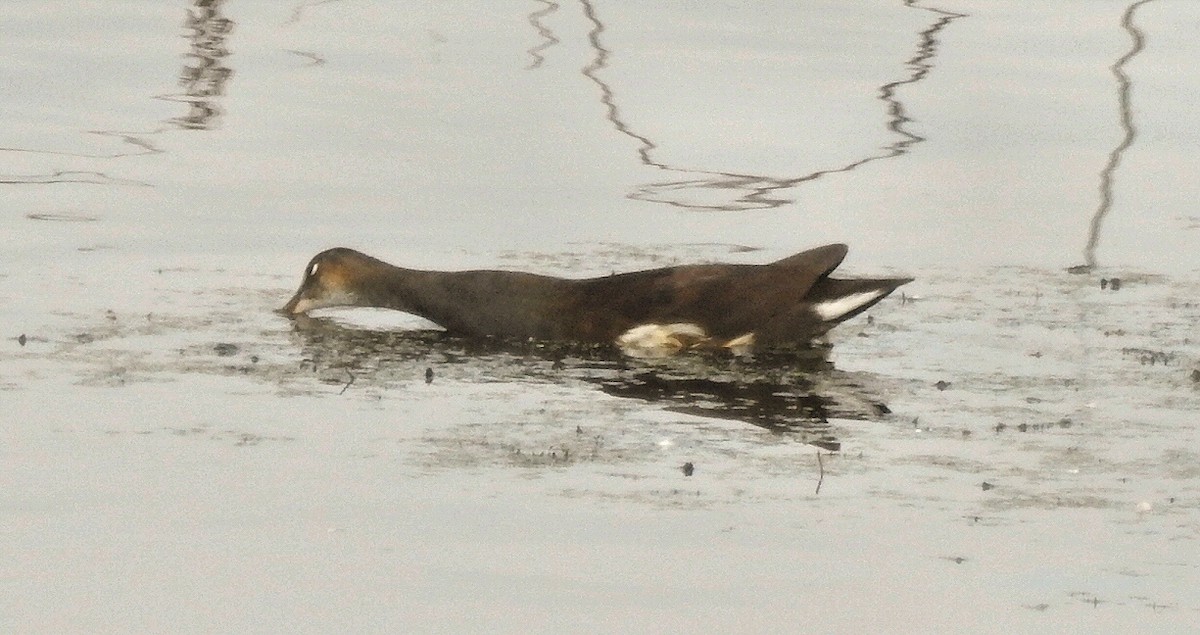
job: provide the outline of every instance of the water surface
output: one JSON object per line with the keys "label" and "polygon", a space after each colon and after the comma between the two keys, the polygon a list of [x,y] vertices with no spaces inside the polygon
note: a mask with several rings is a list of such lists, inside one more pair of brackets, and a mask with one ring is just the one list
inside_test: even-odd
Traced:
{"label": "water surface", "polygon": [[[284,6],[270,3],[11,2],[0,6],[0,77],[7,89],[0,152],[0,331],[1,626],[14,632],[437,630],[466,631],[815,631],[1188,632],[1197,619],[1200,456],[1194,451],[1200,399],[1200,215],[1196,184],[1197,8],[1182,2],[795,3],[630,5],[595,1],[411,4],[326,0]],[[343,244],[400,264],[433,268],[492,267],[581,276],[685,262],[765,262],[832,240],[851,243],[848,274],[915,276],[918,280],[799,358],[628,360],[609,352],[552,345],[464,342],[397,315],[336,311],[297,323],[277,315],[313,252]]]}

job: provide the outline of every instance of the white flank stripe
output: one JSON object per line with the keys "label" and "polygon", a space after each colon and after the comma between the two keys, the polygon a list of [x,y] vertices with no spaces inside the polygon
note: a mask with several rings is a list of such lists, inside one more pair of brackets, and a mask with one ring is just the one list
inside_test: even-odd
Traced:
{"label": "white flank stripe", "polygon": [[820,303],[814,306],[814,310],[823,321],[833,321],[875,300],[885,293],[881,290],[856,293]]}

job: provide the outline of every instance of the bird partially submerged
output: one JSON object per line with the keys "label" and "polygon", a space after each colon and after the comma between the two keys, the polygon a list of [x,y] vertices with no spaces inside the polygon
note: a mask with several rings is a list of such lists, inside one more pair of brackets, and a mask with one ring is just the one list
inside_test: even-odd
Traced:
{"label": "bird partially submerged", "polygon": [[398,267],[348,248],[335,248],[319,253],[309,263],[299,290],[281,310],[290,316],[333,305],[391,308],[424,317],[455,334],[613,344],[632,354],[664,354],[697,347],[745,350],[804,344],[842,322],[865,311],[912,278],[866,279],[836,279],[828,276],[844,259],[849,248],[842,244],[830,244],[763,265],[733,264],[682,265],[583,279],[569,279],[522,272],[489,270],[455,271],[428,271]]}

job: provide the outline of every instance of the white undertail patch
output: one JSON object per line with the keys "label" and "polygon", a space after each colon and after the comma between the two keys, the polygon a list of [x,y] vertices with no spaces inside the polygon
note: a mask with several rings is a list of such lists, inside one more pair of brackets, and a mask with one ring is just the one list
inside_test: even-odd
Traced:
{"label": "white undertail patch", "polygon": [[700,326],[690,323],[682,323],[660,324],[652,323],[634,326],[618,337],[615,343],[623,352],[633,357],[664,357],[672,355],[708,339],[706,332]]}
{"label": "white undertail patch", "polygon": [[734,338],[725,343],[724,347],[728,349],[735,355],[741,356],[748,355],[752,352],[755,344],[755,333],[749,332]]}
{"label": "white undertail patch", "polygon": [[816,304],[813,309],[823,321],[834,321],[882,297],[886,292],[882,289],[851,294]]}

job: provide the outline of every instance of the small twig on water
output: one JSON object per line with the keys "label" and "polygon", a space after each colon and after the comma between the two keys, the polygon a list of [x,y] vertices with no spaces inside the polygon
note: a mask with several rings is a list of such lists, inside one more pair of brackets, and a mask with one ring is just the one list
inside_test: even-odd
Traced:
{"label": "small twig on water", "polygon": [[353,384],[355,380],[355,376],[351,372],[347,370],[347,372],[349,379],[343,387],[339,393],[339,395],[344,394],[349,387]]}

